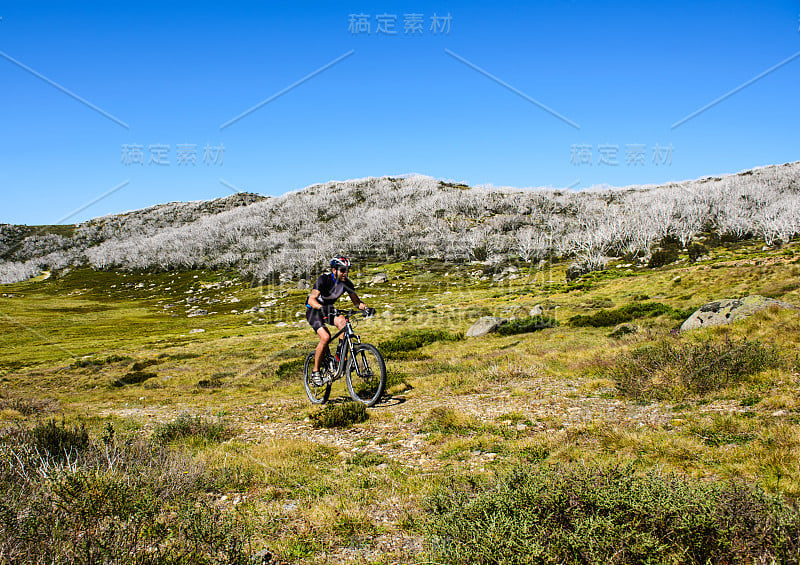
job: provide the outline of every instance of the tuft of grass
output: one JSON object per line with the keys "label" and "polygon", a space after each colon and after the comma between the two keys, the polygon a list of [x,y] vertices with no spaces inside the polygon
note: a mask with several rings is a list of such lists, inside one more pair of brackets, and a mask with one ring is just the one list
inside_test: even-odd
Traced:
{"label": "tuft of grass", "polygon": [[726,337],[724,341],[701,341],[696,343],[666,340],[642,346],[620,355],[607,371],[621,393],[636,400],[671,399],[680,399],[689,394],[701,395],[736,384],[763,370],[778,367],[781,362],[777,349],[763,345],[757,341],[734,341]]}
{"label": "tuft of grass", "polygon": [[435,432],[445,434],[464,434],[481,428],[481,423],[476,419],[465,415],[452,408],[443,406],[432,408],[423,420],[421,428],[421,432]]}
{"label": "tuft of grass", "polygon": [[235,435],[233,430],[227,425],[221,422],[209,422],[199,416],[193,417],[188,414],[182,414],[174,421],[156,426],[151,436],[152,441],[159,444],[166,444],[179,439],[195,438],[215,442],[224,441],[231,438]]}
{"label": "tuft of grass", "polygon": [[551,317],[539,315],[528,317],[510,321],[503,323],[497,330],[498,334],[504,336],[513,335],[538,331],[547,328],[552,328],[558,326],[557,320]]}
{"label": "tuft of grass", "polygon": [[577,466],[530,466],[526,464],[500,474],[491,483],[469,476],[451,478],[428,498],[426,509],[429,520],[423,525],[432,559],[441,563],[687,563],[798,562],[797,548],[800,543],[800,511],[757,488],[739,484],[703,483],[655,472],[640,477],[630,466],[612,468]]}
{"label": "tuft of grass", "polygon": [[358,423],[366,421],[369,417],[366,407],[361,403],[350,401],[336,404],[328,404],[323,408],[311,414],[310,417],[314,428],[346,428]]}
{"label": "tuft of grass", "polygon": [[[295,359],[297,358],[284,362],[279,365],[275,372],[275,376],[281,381],[288,380],[298,380],[303,368],[304,358]],[[296,350],[293,355],[296,355]]]}
{"label": "tuft of grass", "polygon": [[354,466],[369,467],[376,466],[387,462],[387,458],[383,453],[367,452],[359,452],[347,459],[347,463]]}

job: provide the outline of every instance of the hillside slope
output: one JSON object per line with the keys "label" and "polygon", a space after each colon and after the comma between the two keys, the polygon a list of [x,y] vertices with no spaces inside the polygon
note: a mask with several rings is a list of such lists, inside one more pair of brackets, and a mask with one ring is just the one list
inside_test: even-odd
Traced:
{"label": "hillside slope", "polygon": [[0,281],[21,280],[41,270],[86,264],[99,268],[174,270],[196,268],[234,269],[261,279],[282,273],[306,273],[317,269],[327,257],[337,252],[363,257],[406,258],[416,255],[448,261],[518,259],[526,262],[556,257],[572,257],[586,269],[602,267],[610,257],[649,258],[655,244],[670,237],[685,247],[701,232],[734,238],[761,237],[767,245],[788,241],[800,231],[800,162],[756,169],[738,174],[663,185],[580,192],[473,187],[448,183],[422,176],[371,178],[322,184],[263,201],[251,196],[221,211],[217,204],[169,205],[97,220],[75,227],[73,235],[28,236],[17,243],[5,255],[13,260],[0,265]]}

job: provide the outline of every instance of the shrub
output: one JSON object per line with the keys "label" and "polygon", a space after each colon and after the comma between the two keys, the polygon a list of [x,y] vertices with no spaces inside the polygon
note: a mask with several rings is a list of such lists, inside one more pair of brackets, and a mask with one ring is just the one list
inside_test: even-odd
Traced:
{"label": "shrub", "polygon": [[669,264],[677,260],[679,255],[677,248],[669,248],[655,251],[652,253],[648,263],[648,268],[658,268]]}
{"label": "shrub", "polygon": [[708,249],[704,245],[697,243],[691,243],[687,248],[690,260],[693,262],[697,261],[700,258],[708,253]]}
{"label": "shrub", "polygon": [[437,342],[449,342],[461,340],[463,336],[460,334],[454,334],[444,330],[408,330],[403,332],[394,338],[382,342],[377,346],[386,359],[403,359],[408,357],[408,353],[416,350],[424,346]]}
{"label": "shrub", "polygon": [[196,383],[196,387],[204,389],[214,389],[221,388],[223,385],[221,378],[216,374],[207,379],[202,379]]}
{"label": "shrub", "polygon": [[680,320],[689,316],[684,312],[667,305],[655,302],[642,302],[629,304],[616,309],[608,310],[601,310],[595,314],[587,315],[578,315],[574,316],[569,319],[569,324],[575,326],[608,327],[631,321],[638,318],[647,317],[654,317],[665,314],[669,314],[672,318]]}
{"label": "shrub", "polygon": [[499,475],[492,483],[483,483],[471,477],[457,477],[443,485],[427,500],[426,509],[429,519],[424,528],[433,560],[444,563],[508,564],[525,563],[718,563],[767,562],[798,563],[797,549],[800,542],[800,512],[756,487],[739,484],[702,483],[657,473],[637,477],[631,467],[606,468],[531,466],[526,464]]}
{"label": "shrub", "polygon": [[89,445],[89,437],[84,422],[79,426],[68,427],[63,419],[60,425],[52,418],[47,423],[37,425],[31,431],[32,445],[40,452],[46,453],[49,457],[56,459],[70,458],[86,450]]}
{"label": "shrub", "polygon": [[126,374],[118,379],[115,380],[111,383],[113,387],[122,387],[128,385],[139,384],[144,382],[149,379],[157,377],[156,373],[136,371]]}
{"label": "shrub", "polygon": [[744,340],[737,342],[727,339],[721,342],[704,341],[695,343],[688,343],[677,341],[663,341],[639,347],[618,357],[608,371],[621,394],[640,400],[680,398],[689,393],[701,395],[742,381],[746,378],[763,370],[779,366],[780,360],[777,348],[765,346],[757,341]]}
{"label": "shrub", "polygon": [[194,417],[188,414],[182,414],[175,420],[168,423],[157,425],[152,434],[151,438],[155,443],[165,444],[178,439],[191,438],[198,438],[210,441],[223,441],[229,439],[235,435],[233,430],[222,422],[211,422],[203,420],[200,416]]}
{"label": "shrub", "polygon": [[71,368],[75,368],[98,367],[104,365],[122,361],[126,361],[130,359],[129,357],[122,356],[115,354],[102,359],[88,357],[75,360],[70,366]]}
{"label": "shrub", "polygon": [[558,325],[557,321],[551,317],[538,315],[510,321],[503,323],[497,330],[497,334],[505,336],[538,331],[547,328],[552,328]]}
{"label": "shrub", "polygon": [[350,401],[336,404],[329,404],[322,409],[309,415],[314,428],[346,428],[358,423],[366,421],[369,417],[366,408],[362,403]]}

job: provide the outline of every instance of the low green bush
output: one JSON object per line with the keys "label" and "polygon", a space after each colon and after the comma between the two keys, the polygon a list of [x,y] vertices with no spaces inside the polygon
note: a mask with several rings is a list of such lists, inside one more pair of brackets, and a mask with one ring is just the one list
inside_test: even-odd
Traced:
{"label": "low green bush", "polygon": [[580,466],[531,466],[527,464],[503,473],[490,482],[470,476],[454,478],[443,485],[426,501],[427,521],[424,526],[432,561],[447,564],[609,563],[622,564],[665,563],[699,564],[714,563],[798,563],[797,549],[800,545],[800,512],[756,487],[740,484],[704,483],[654,472],[644,476],[637,475],[631,467],[595,468]]}
{"label": "low green bush", "polygon": [[568,321],[570,325],[578,327],[584,326],[599,327],[605,327],[614,326],[640,318],[667,315],[677,320],[683,320],[691,314],[657,302],[640,302],[626,305],[616,309],[604,309],[589,315],[578,315],[571,317]]}
{"label": "low green bush", "polygon": [[181,414],[178,418],[171,422],[157,425],[152,433],[151,440],[160,444],[165,444],[179,439],[196,438],[211,441],[223,441],[229,439],[235,435],[234,431],[227,425],[220,421],[214,422],[207,421],[199,416],[193,417],[188,414]]}
{"label": "low green bush", "polygon": [[32,443],[39,452],[47,455],[52,458],[57,459],[71,458],[87,449],[89,445],[89,437],[84,422],[79,426],[67,426],[63,419],[59,426],[54,418],[45,423],[36,425],[31,431]]}
{"label": "low green bush", "polygon": [[766,369],[778,367],[781,361],[777,348],[746,339],[739,341],[728,339],[717,342],[712,341],[688,342],[668,338],[668,339],[638,347],[617,357],[607,370],[609,377],[615,382],[618,389],[624,395],[637,400],[670,399],[680,399],[689,394],[701,395],[739,383],[748,377]]}
{"label": "low green bush", "polygon": [[701,257],[707,254],[708,250],[703,244],[697,243],[691,243],[687,248],[690,260],[693,262],[695,262]]}
{"label": "low green bush", "polygon": [[76,368],[97,367],[118,362],[131,360],[129,357],[114,354],[103,359],[99,358],[83,358],[75,360],[70,366],[72,368]]}
{"label": "low green bush", "polygon": [[377,347],[386,359],[402,359],[407,358],[409,353],[413,352],[422,347],[437,342],[450,342],[457,341],[463,338],[461,334],[449,332],[445,330],[422,329],[405,331],[396,337],[382,342]]}
{"label": "low green bush", "polygon": [[366,407],[362,403],[350,401],[346,402],[326,405],[324,408],[309,415],[314,428],[346,428],[358,423],[366,421],[369,417]]}
{"label": "low green bush", "polygon": [[648,268],[658,268],[669,264],[677,260],[679,256],[677,248],[671,248],[657,250],[652,253],[648,263]]}
{"label": "low green bush", "polygon": [[552,328],[558,326],[556,319],[548,316],[538,315],[519,319],[506,322],[499,326],[497,333],[504,336],[538,331],[547,328]]}
{"label": "low green bush", "polygon": [[152,378],[158,377],[156,373],[139,371],[127,372],[123,377],[121,377],[112,381],[111,386],[119,388],[128,385],[140,384]]}

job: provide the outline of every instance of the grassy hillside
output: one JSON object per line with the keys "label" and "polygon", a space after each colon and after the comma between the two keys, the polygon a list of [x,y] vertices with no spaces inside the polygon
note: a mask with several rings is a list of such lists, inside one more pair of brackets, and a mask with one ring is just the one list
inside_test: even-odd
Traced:
{"label": "grassy hillside", "polygon": [[[800,241],[765,251],[761,240],[714,246],[694,264],[684,250],[666,266],[653,269],[620,261],[567,282],[566,264],[446,264],[419,259],[390,264],[359,264],[353,275],[363,300],[378,310],[378,317],[360,322],[357,333],[386,350],[391,394],[361,423],[345,428],[318,428],[300,381],[300,362],[316,341],[304,318],[305,291],[294,281],[259,287],[233,273],[198,271],[155,273],[76,270],[58,276],[0,287],[0,461],[0,477],[8,494],[2,504],[3,556],[45,555],[63,563],[138,554],[143,562],[243,562],[266,548],[277,559],[295,563],[519,562],[527,554],[545,562],[606,562],[622,546],[616,562],[705,562],[702,546],[724,562],[797,561],[799,522],[794,506],[800,496],[800,316],[791,310],[769,310],[736,324],[683,334],[674,331],[688,314],[710,300],[760,294],[800,305]],[[518,333],[467,339],[462,334],[485,314],[515,319]],[[525,484],[525,500],[554,505],[551,517],[529,515],[519,497]],[[525,325],[531,308],[538,305],[555,327]],[[573,500],[557,523],[576,522],[571,534],[554,526],[558,500]],[[630,513],[630,506],[665,513],[656,526]],[[625,313],[634,332],[611,338],[618,317]],[[610,325],[578,325],[579,317],[601,313]],[[332,404],[342,404],[348,394],[342,382],[334,384]],[[675,523],[674,516],[696,516],[703,524]],[[388,283],[369,283],[376,273],[387,273]],[[658,528],[667,532],[665,539],[651,539]],[[481,522],[487,514],[507,521]]]}

